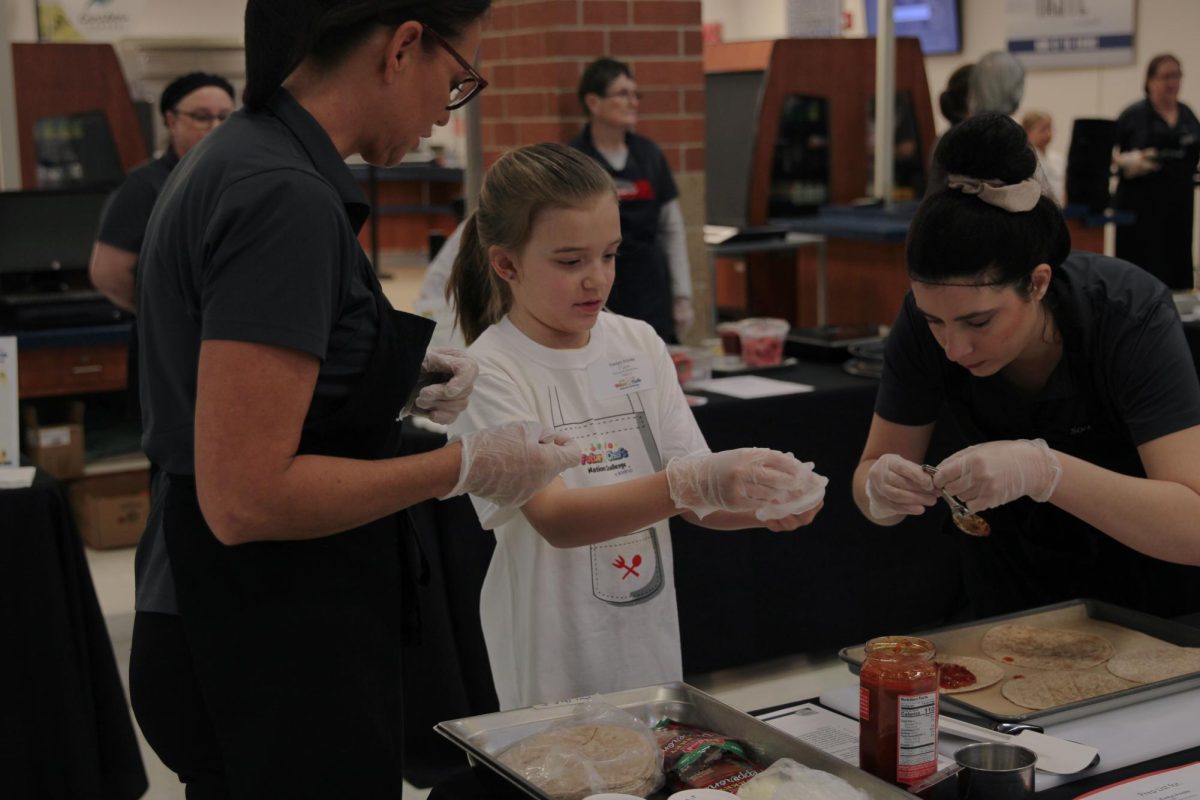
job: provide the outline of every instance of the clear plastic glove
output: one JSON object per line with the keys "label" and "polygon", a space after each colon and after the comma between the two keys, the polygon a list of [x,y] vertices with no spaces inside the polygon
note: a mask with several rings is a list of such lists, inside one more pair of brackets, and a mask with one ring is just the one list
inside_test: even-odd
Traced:
{"label": "clear plastic glove", "polygon": [[474,495],[502,508],[520,507],[564,470],[579,464],[583,451],[572,438],[557,434],[550,428],[538,422],[512,422],[496,427],[467,433],[461,437],[462,453],[458,484],[443,499],[466,493]]}
{"label": "clear plastic glove", "polygon": [[956,496],[973,512],[988,510],[1027,495],[1037,502],[1046,502],[1054,492],[1062,475],[1061,463],[1043,439],[987,442],[969,447],[941,461],[933,478],[935,486]]}
{"label": "clear plastic glove", "polygon": [[922,466],[890,452],[877,458],[868,471],[865,483],[865,492],[868,499],[868,509],[871,517],[882,520],[901,515],[919,515],[937,503],[939,493],[935,487],[932,477],[923,470]]}
{"label": "clear plastic glove", "polygon": [[477,363],[463,350],[450,347],[429,347],[425,354],[418,383],[419,390],[410,403],[411,413],[428,417],[431,421],[446,425],[452,423],[467,406],[478,371]]}
{"label": "clear plastic glove", "polygon": [[690,297],[676,296],[673,303],[673,320],[677,339],[682,342],[694,324],[695,314],[692,302]]}
{"label": "clear plastic glove", "polygon": [[1140,150],[1130,150],[1117,153],[1114,157],[1114,161],[1125,178],[1134,178],[1160,170],[1161,165],[1157,158],[1157,152],[1153,147]]}
{"label": "clear plastic glove", "polygon": [[719,510],[737,512],[753,511],[770,502],[793,503],[800,497],[803,491],[798,485],[804,470],[800,462],[790,455],[763,448],[743,448],[717,453],[695,453],[671,459],[666,468],[671,498],[677,508],[692,511],[700,518]]}
{"label": "clear plastic glove", "polygon": [[800,462],[801,471],[796,477],[787,497],[769,501],[755,510],[755,517],[761,521],[779,520],[791,516],[799,516],[819,505],[824,499],[828,479],[814,471],[814,462]]}

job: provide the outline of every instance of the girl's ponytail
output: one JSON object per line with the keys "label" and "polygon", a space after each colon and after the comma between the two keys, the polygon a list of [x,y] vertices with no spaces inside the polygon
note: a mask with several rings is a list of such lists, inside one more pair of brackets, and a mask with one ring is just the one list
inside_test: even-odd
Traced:
{"label": "girl's ponytail", "polygon": [[446,288],[446,300],[453,302],[456,312],[456,324],[462,332],[465,341],[469,346],[491,325],[503,318],[511,304],[511,294],[507,284],[496,276],[490,266],[487,248],[480,237],[478,229],[478,211],[467,219],[460,242],[460,248],[455,260]]}

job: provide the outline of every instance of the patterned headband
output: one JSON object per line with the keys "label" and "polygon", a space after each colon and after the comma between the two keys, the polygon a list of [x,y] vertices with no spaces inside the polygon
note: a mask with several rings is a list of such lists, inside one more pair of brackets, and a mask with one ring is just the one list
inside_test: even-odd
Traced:
{"label": "patterned headband", "polygon": [[1014,184],[1005,184],[998,180],[983,180],[959,174],[949,174],[947,178],[949,188],[961,190],[964,194],[977,195],[982,201],[1010,212],[1025,212],[1035,208],[1042,194],[1042,186],[1036,178],[1029,178]]}

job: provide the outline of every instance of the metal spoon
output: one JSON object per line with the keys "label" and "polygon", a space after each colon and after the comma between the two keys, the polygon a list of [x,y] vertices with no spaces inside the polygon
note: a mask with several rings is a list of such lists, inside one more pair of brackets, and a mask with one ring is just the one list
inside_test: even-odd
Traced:
{"label": "metal spoon", "polygon": [[[971,511],[959,500],[943,488],[940,492],[950,508],[953,522],[963,532],[973,536],[981,537],[990,535],[990,525],[979,515]],[[922,465],[922,469],[931,476],[937,473],[936,467],[928,465]]]}

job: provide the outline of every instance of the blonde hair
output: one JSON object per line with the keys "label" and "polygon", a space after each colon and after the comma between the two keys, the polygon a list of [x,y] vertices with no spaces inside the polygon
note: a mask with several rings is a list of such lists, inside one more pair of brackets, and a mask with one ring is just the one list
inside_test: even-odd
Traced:
{"label": "blonde hair", "polygon": [[570,147],[552,143],[526,146],[506,153],[488,171],[481,189],[477,209],[465,223],[459,251],[446,288],[446,298],[455,302],[458,325],[467,344],[471,344],[491,325],[499,321],[511,309],[512,297],[508,285],[490,268],[489,249],[496,246],[513,253],[520,252],[528,242],[537,216],[546,210],[578,207],[605,193],[617,198],[615,185],[610,175],[592,158]]}
{"label": "blonde hair", "polygon": [[1030,110],[1023,115],[1021,119],[1021,126],[1028,132],[1038,125],[1044,123],[1052,123],[1052,118],[1049,113],[1038,110]]}

